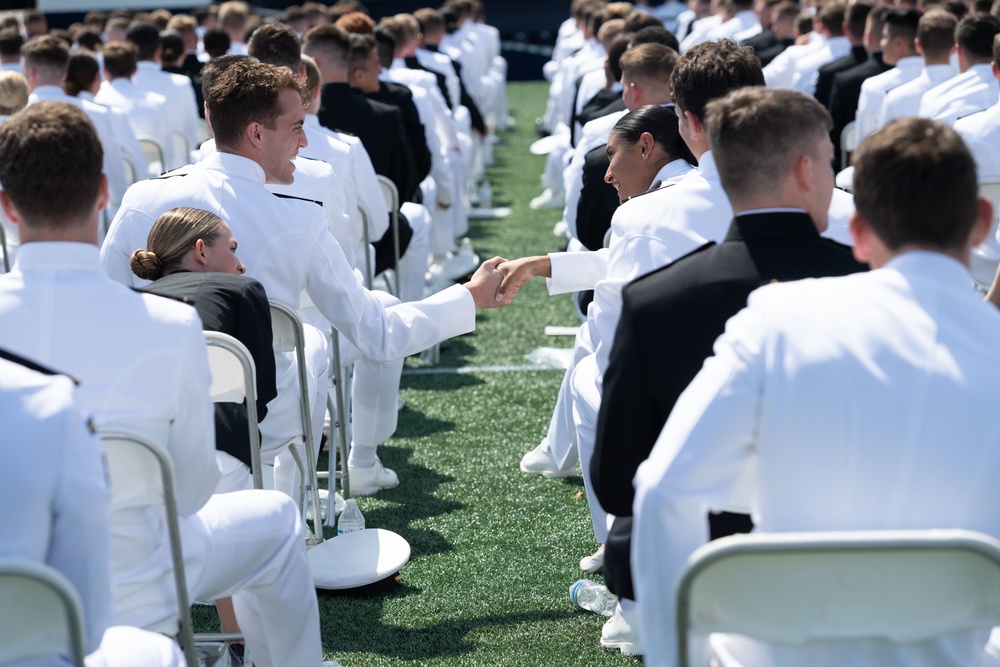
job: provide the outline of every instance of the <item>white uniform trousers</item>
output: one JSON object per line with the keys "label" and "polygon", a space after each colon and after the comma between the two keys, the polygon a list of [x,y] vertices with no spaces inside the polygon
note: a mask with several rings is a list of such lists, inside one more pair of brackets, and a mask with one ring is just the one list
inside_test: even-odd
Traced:
{"label": "white uniform trousers", "polygon": [[105,629],[99,648],[86,657],[84,662],[87,667],[185,667],[184,657],[178,643],[163,635],[127,626],[112,626]]}
{"label": "white uniform trousers", "polygon": [[560,130],[564,132],[563,140],[553,146],[547,156],[545,168],[542,177],[543,188],[552,190],[557,193],[563,192],[564,185],[563,180],[563,175],[568,165],[569,160],[572,156],[572,150],[568,128],[560,125]]}
{"label": "white uniform trousers", "polygon": [[260,667],[319,666],[322,661],[318,608],[299,512],[291,499],[278,492],[252,490],[212,496],[199,512],[180,521],[188,588],[191,599],[210,600],[232,596],[236,616],[256,665]]}
{"label": "white uniform trousers", "polygon": [[409,245],[400,260],[399,271],[401,293],[399,296],[401,301],[420,301],[424,295],[425,277],[430,249],[432,220],[429,212],[424,206],[410,202],[406,202],[401,205],[401,211],[408,220],[413,232]]}
{"label": "white uniform trousers", "polygon": [[601,506],[593,490],[590,473],[590,464],[595,446],[597,421],[601,400],[601,396],[597,386],[598,369],[596,355],[590,354],[577,364],[570,382],[573,418],[575,423],[577,448],[585,487],[586,496],[591,515],[595,538],[600,545],[605,543],[614,517],[606,512]]}
{"label": "white uniform trousers", "polygon": [[553,458],[561,470],[571,467],[578,459],[574,421],[572,411],[571,379],[576,366],[583,359],[593,353],[593,346],[589,334],[588,326],[585,322],[580,328],[576,336],[571,361],[562,381],[556,403],[546,436]]}

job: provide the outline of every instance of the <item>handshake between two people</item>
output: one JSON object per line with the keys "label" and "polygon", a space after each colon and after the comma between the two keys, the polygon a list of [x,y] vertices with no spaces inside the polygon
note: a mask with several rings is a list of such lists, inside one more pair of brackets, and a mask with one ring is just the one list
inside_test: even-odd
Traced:
{"label": "handshake between two people", "polygon": [[482,264],[465,286],[471,293],[477,308],[490,308],[503,307],[510,304],[522,286],[533,277],[540,276],[551,277],[551,265],[548,256],[532,256],[509,261],[501,257],[493,257]]}

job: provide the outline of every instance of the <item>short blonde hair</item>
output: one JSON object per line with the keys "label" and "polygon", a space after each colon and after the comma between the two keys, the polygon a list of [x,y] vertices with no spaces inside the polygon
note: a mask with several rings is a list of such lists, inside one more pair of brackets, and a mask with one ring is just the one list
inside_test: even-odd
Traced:
{"label": "short blonde hair", "polygon": [[29,89],[27,80],[25,76],[17,72],[7,70],[0,72],[0,114],[11,115],[25,108],[28,101]]}

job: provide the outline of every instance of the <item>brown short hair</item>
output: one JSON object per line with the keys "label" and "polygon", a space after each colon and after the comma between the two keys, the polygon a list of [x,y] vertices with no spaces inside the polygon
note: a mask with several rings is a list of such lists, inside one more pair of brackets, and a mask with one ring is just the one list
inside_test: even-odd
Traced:
{"label": "brown short hair", "polygon": [[351,33],[350,43],[351,49],[351,56],[349,70],[352,71],[357,68],[365,66],[370,53],[376,48],[377,44],[375,37],[369,34]]}
{"label": "brown short hair", "polygon": [[104,67],[111,78],[129,78],[136,72],[137,65],[138,50],[134,44],[126,42],[118,42],[107,45],[104,50]]}
{"label": "brown short hair", "polygon": [[721,40],[717,42],[707,42],[695,46],[678,59],[671,77],[672,98],[681,111],[690,112],[701,120],[704,116],[705,108],[709,101],[722,97],[733,90],[748,86],[764,86],[765,82],[759,59],[750,47],[740,46],[729,40]]}
{"label": "brown short hair", "polygon": [[257,122],[272,129],[281,111],[280,94],[287,89],[295,90],[301,96],[304,107],[309,100],[304,84],[299,80],[297,74],[286,68],[265,64],[251,58],[244,58],[234,62],[224,69],[205,92],[205,102],[210,115],[212,128],[218,145],[227,147],[239,145],[248,124]]}
{"label": "brown short hair", "polygon": [[65,102],[40,102],[12,116],[0,126],[0,174],[0,183],[27,225],[33,228],[61,228],[80,222],[93,212],[98,197],[103,165],[103,148],[93,124],[80,108]]}
{"label": "brown short hair", "polygon": [[375,29],[375,21],[365,14],[360,12],[350,12],[340,17],[334,24],[350,33],[365,34],[373,34]]}
{"label": "brown short hair", "polygon": [[54,75],[63,75],[68,67],[69,57],[69,49],[61,39],[50,35],[41,35],[31,39],[24,44],[22,48],[25,69],[32,68]]}
{"label": "brown short hair", "polygon": [[157,218],[147,238],[147,248],[134,250],[130,258],[130,266],[133,273],[141,279],[153,281],[179,271],[184,258],[195,245],[197,240],[202,240],[207,246],[213,246],[222,232],[224,221],[218,215],[201,209],[182,207],[168,210]]}
{"label": "brown short hair", "polygon": [[845,19],[846,7],[843,3],[837,2],[829,2],[820,9],[817,15],[817,19],[824,28],[829,32],[831,36],[842,36]]}
{"label": "brown short hair", "polygon": [[297,34],[288,24],[273,23],[260,26],[251,36],[248,43],[248,54],[263,62],[274,65],[286,67],[297,73],[301,63],[301,46]]}
{"label": "brown short hair", "polygon": [[760,87],[746,87],[707,103],[704,122],[724,190],[732,199],[769,192],[788,171],[794,160],[803,155],[823,159],[816,150],[817,141],[827,140],[833,123],[826,109],[812,97],[795,91]]}
{"label": "brown short hair", "polygon": [[847,30],[850,35],[860,40],[863,36],[868,15],[873,8],[873,4],[860,0],[848,6],[845,17],[845,22],[847,26]]}
{"label": "brown short hair", "polygon": [[920,19],[918,24],[917,35],[921,48],[925,55],[933,58],[947,56],[954,44],[954,38],[957,21],[956,17],[948,11],[943,9],[932,9],[924,14]]}
{"label": "brown short hair", "polygon": [[891,123],[865,140],[855,154],[854,194],[856,209],[868,222],[881,240],[891,251],[913,244],[946,250],[962,249],[965,245],[977,219],[978,193],[976,166],[969,150],[956,132],[942,123],[926,119],[908,118]]}
{"label": "brown short hair", "polygon": [[351,44],[350,33],[338,25],[332,24],[325,24],[310,29],[303,38],[303,52],[315,58],[318,54],[323,58],[340,66],[345,69],[350,68],[351,56]]}
{"label": "brown short hair", "polygon": [[676,51],[666,46],[656,43],[646,43],[627,49],[621,56],[619,60],[619,67],[622,72],[622,78],[656,89],[660,89],[665,93],[669,93],[671,77],[679,57]]}
{"label": "brown short hair", "polygon": [[425,34],[430,33],[437,33],[444,30],[444,22],[441,13],[431,8],[422,8],[414,11],[414,17],[419,21],[421,32]]}

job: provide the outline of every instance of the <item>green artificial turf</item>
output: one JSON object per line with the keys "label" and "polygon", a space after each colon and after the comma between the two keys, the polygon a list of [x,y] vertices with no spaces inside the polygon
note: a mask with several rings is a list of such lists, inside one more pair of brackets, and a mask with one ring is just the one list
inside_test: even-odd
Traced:
{"label": "green artificial turf", "polygon": [[[578,560],[596,549],[581,478],[547,479],[518,471],[519,458],[539,442],[546,430],[563,371],[542,370],[527,372],[404,374],[400,390],[405,403],[396,434],[378,450],[382,462],[399,473],[400,487],[358,501],[368,526],[395,531],[409,541],[413,552],[396,588],[372,597],[319,596],[324,655],[349,667],[405,664],[511,666],[574,665],[639,665],[639,661],[598,645],[604,617],[574,609],[568,597],[569,586],[581,576]],[[562,211],[531,211],[527,202],[539,193],[544,157],[530,155],[527,148],[535,138],[533,120],[545,110],[546,83],[510,83],[507,94],[518,128],[502,135],[494,166],[488,170],[496,205],[514,209],[506,220],[470,221],[470,238],[483,260],[496,254],[509,258],[555,251],[560,241],[551,232]],[[438,368],[529,364],[523,356],[538,346],[569,347],[573,338],[544,336],[544,325],[578,325],[569,296],[549,297],[540,278],[524,287],[511,307],[479,312],[476,332],[456,339],[442,352]],[[199,608],[200,624],[210,628],[210,610]]]}

